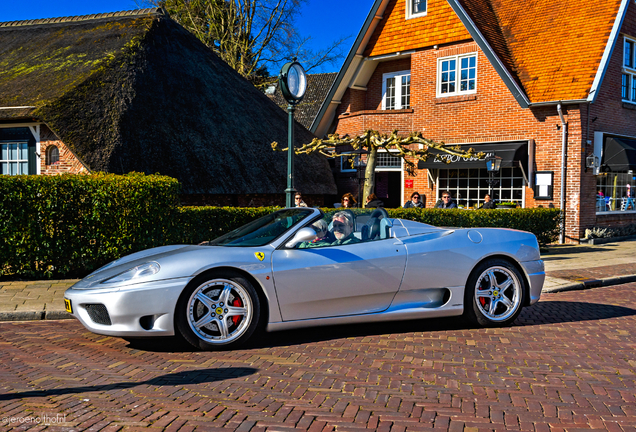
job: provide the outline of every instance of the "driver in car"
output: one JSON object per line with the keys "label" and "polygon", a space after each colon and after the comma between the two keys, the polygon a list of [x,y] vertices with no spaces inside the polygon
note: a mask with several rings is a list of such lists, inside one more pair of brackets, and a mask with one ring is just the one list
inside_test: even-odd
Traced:
{"label": "driver in car", "polygon": [[361,241],[353,234],[353,221],[348,213],[344,212],[338,212],[333,216],[332,223],[332,230],[336,240],[332,244],[333,246],[338,245],[357,243]]}

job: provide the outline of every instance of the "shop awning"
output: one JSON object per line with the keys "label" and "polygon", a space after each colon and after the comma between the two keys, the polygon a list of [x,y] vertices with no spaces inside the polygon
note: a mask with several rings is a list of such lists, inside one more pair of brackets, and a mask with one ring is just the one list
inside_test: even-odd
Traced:
{"label": "shop awning", "polygon": [[632,170],[636,172],[636,140],[616,137],[606,137],[604,145],[601,163],[601,171],[606,172],[616,172]]}
{"label": "shop awning", "polygon": [[[455,169],[476,168],[486,168],[486,157],[491,156],[497,156],[502,158],[501,167],[513,167],[515,161],[519,161],[527,169],[528,157],[528,141],[509,142],[480,144],[466,144],[459,147],[465,151],[472,147],[476,153],[482,152],[486,154],[480,159],[475,157],[471,158],[466,158],[455,156],[433,149],[430,152],[431,156],[425,161],[418,161],[418,169],[428,169],[451,168]],[[450,163],[445,162],[450,161]]]}

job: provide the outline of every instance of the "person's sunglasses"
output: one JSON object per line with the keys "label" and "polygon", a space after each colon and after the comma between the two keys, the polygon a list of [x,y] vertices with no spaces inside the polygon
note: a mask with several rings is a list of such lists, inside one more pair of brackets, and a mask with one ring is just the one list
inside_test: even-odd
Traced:
{"label": "person's sunglasses", "polygon": [[418,196],[414,196],[413,199],[420,199],[420,197]]}
{"label": "person's sunglasses", "polygon": [[441,198],[445,199],[449,199],[451,197],[449,196],[444,196]]}

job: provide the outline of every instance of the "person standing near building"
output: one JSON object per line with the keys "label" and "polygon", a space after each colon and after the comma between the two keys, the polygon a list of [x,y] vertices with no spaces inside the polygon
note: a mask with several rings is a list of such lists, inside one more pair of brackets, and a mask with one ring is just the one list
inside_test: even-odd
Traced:
{"label": "person standing near building", "polygon": [[411,196],[411,199],[404,204],[403,208],[424,208],[424,204],[422,202],[420,194],[417,192],[413,192]]}
{"label": "person standing near building", "polygon": [[370,194],[367,198],[366,208],[382,208],[384,207],[384,203],[374,194]]}
{"label": "person standing near building", "polygon": [[302,194],[298,192],[298,193],[295,194],[295,206],[298,207],[307,207],[307,204],[303,201],[302,196]]}
{"label": "person standing near building", "polygon": [[457,208],[457,205],[452,198],[449,191],[443,191],[441,200],[436,203],[435,208],[448,209],[453,209]]}
{"label": "person standing near building", "polygon": [[346,193],[342,196],[341,201],[341,207],[344,208],[356,208],[357,206],[357,202],[354,197],[351,193]]}
{"label": "person standing near building", "polygon": [[483,209],[496,209],[496,205],[494,201],[493,202],[489,194],[486,194],[484,197],[484,202],[480,208]]}

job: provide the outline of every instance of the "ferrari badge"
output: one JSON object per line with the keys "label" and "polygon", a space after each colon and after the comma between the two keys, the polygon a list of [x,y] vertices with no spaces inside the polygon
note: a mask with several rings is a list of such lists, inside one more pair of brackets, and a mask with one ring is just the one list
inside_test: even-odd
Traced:
{"label": "ferrari badge", "polygon": [[255,254],[256,258],[257,258],[261,261],[263,261],[265,257],[265,254],[262,252],[256,252]]}

